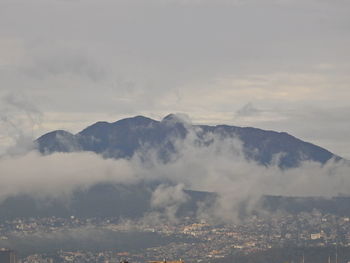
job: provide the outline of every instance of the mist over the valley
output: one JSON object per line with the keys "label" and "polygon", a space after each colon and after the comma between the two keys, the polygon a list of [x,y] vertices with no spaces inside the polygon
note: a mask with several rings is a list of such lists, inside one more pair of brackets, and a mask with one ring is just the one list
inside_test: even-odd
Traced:
{"label": "mist over the valley", "polygon": [[[347,161],[330,159],[326,164],[304,160],[298,167],[284,169],[279,166],[279,159],[285,153],[276,154],[270,165],[263,165],[245,156],[242,142],[236,137],[223,137],[213,133],[207,134],[205,140],[211,142],[207,144],[198,143],[198,134],[189,128],[189,132],[184,140],[174,138],[173,143],[175,150],[165,163],[160,157],[156,149],[146,147],[137,152],[129,159],[120,159],[104,158],[100,155],[90,152],[55,153],[43,155],[33,149],[36,145],[21,145],[20,139],[14,147],[0,158],[1,183],[0,188],[0,201],[20,195],[28,195],[37,200],[57,200],[68,205],[75,191],[86,191],[97,184],[128,185],[134,185],[152,183],[156,182],[156,187],[150,188],[150,210],[143,216],[150,222],[155,222],[155,219],[164,218],[175,220],[178,208],[190,198],[185,190],[191,190],[209,192],[217,194],[214,203],[198,203],[198,209],[194,214],[199,218],[230,222],[236,220],[240,217],[242,203],[246,213],[261,209],[259,201],[262,196],[266,195],[331,197],[340,195],[350,195],[350,167]],[[16,148],[23,149],[16,152]],[[189,120],[184,120],[185,125]],[[28,151],[22,151],[27,147]]]}
{"label": "mist over the valley", "polygon": [[42,232],[38,232],[26,235],[12,234],[5,240],[0,240],[0,247],[14,247],[20,252],[21,256],[29,255],[32,253],[52,253],[59,250],[65,250],[69,251],[73,249],[95,251],[112,250],[121,251],[136,250],[167,244],[171,242],[190,241],[190,239],[166,236],[155,233],[134,231],[130,227],[129,231],[113,231],[92,226],[86,226],[73,229],[66,229],[50,233]]}

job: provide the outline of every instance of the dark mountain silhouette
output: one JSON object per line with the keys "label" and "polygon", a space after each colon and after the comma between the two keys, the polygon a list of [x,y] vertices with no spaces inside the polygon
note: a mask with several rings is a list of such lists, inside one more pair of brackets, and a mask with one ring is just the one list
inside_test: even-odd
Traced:
{"label": "dark mountain silhouette", "polygon": [[341,159],[327,150],[313,144],[303,141],[284,132],[278,132],[265,130],[249,127],[242,127],[223,125],[212,126],[206,125],[193,125],[185,121],[181,116],[170,114],[160,121],[155,120],[141,116],[123,119],[113,123],[103,122],[98,122],[86,128],[77,134],[74,135],[65,131],[53,131],[42,136],[36,140],[40,153],[47,154],[58,152],[91,151],[109,158],[130,158],[137,152],[144,151],[148,149],[156,149],[160,157],[165,161],[169,160],[169,157],[176,152],[175,141],[185,139],[187,135],[191,132],[196,134],[196,143],[203,146],[209,145],[213,142],[207,139],[209,134],[215,135],[221,138],[237,138],[242,141],[244,154],[247,159],[252,159],[264,165],[268,165],[272,163],[277,155],[279,156],[279,166],[285,168],[296,167],[303,161],[308,160],[318,162],[323,164],[332,158]]}

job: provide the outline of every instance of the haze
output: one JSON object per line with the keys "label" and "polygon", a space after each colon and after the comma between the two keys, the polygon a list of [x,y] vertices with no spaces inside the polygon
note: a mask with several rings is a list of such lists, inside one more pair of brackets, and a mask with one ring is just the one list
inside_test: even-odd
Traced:
{"label": "haze", "polygon": [[306,0],[245,0],[150,0],[146,1],[38,0],[23,1],[17,0],[0,0],[0,139],[2,151],[19,141],[28,141],[54,129],[65,129],[72,132],[77,132],[93,122],[102,120],[115,121],[126,116],[143,115],[159,119],[171,112],[182,112],[190,115],[194,123],[218,124],[222,123],[241,126],[251,126],[288,132],[300,138],[322,146],[343,157],[350,158],[350,142],[347,137],[350,131],[349,119],[350,21],[350,1]]}

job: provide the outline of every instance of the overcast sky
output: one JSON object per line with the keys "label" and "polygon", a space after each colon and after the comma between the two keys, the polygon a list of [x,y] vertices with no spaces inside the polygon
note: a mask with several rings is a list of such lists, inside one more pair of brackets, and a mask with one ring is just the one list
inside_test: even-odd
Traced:
{"label": "overcast sky", "polygon": [[0,0],[0,144],[4,147],[23,134],[34,138],[54,129],[64,129],[76,133],[88,125],[100,120],[115,121],[124,117],[139,115],[160,119],[169,113],[187,113],[194,123],[218,124],[222,123],[241,126],[250,126],[286,132],[326,148],[337,154],[350,159],[350,1],[346,0],[66,0]]}

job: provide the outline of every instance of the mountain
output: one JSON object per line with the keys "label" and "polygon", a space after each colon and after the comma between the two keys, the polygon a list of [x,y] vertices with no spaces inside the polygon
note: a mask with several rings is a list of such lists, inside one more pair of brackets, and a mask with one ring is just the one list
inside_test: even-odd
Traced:
{"label": "mountain", "polygon": [[112,123],[104,122],[98,122],[86,128],[77,134],[72,134],[68,132],[60,130],[47,133],[36,140],[39,151],[44,154],[60,152],[90,151],[102,155],[107,158],[130,158],[137,152],[141,152],[150,149],[156,149],[158,156],[165,161],[169,160],[172,154],[176,153],[175,141],[184,141],[189,134],[195,134],[195,143],[204,147],[213,143],[212,135],[222,139],[229,138],[237,138],[242,141],[244,154],[247,159],[252,159],[264,165],[270,165],[279,155],[279,166],[283,168],[297,167],[301,161],[308,160],[318,162],[323,164],[332,158],[339,159],[341,158],[325,149],[310,143],[303,141],[284,132],[278,132],[265,130],[249,127],[242,127],[223,125],[212,126],[206,125],[193,125],[180,115],[170,114],[160,121],[141,116],[123,119]]}
{"label": "mountain", "polygon": [[[225,147],[227,143],[226,139],[238,138],[241,142],[243,155],[248,159],[254,160],[263,165],[275,164],[276,156],[280,156],[279,167],[288,168],[298,166],[301,161],[310,160],[323,164],[332,158],[339,159],[341,158],[320,147],[303,141],[283,132],[268,131],[249,127],[240,127],[224,125],[211,126],[207,125],[194,125],[181,115],[170,114],[160,121],[155,120],[141,116],[123,119],[113,123],[103,122],[98,122],[75,134],[60,130],[49,132],[36,140],[38,150],[43,154],[49,154],[57,152],[73,152],[90,151],[101,155],[106,158],[130,158],[136,153],[146,161],[150,150],[165,162],[172,161],[182,147],[192,144],[195,149],[212,145],[221,147]],[[150,212],[162,212],[162,208],[152,207],[152,195],[159,185],[168,182],[145,181],[140,183],[128,185],[107,183],[93,185],[87,189],[76,189],[68,201],[53,197],[48,199],[36,198],[23,194],[13,195],[0,202],[0,222],[10,219],[25,217],[68,217],[72,215],[89,218],[95,217],[140,218]],[[349,197],[327,200],[319,198],[296,198],[265,196],[260,201],[259,205],[272,212],[280,210],[291,212],[309,211],[315,208],[329,212],[349,215]],[[213,193],[185,190],[187,201],[181,204],[176,212],[176,216],[195,216],[198,210],[215,205],[217,194]],[[232,153],[232,159],[237,158],[236,154]],[[227,151],[228,157],[231,152]],[[244,215],[244,205],[242,209]],[[221,142],[215,145],[217,141]]]}

